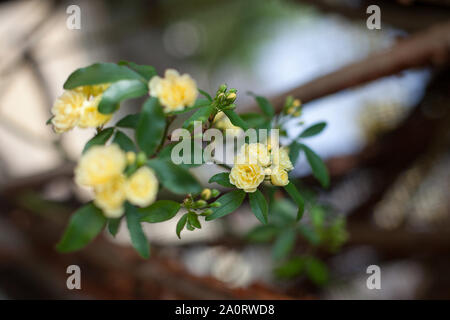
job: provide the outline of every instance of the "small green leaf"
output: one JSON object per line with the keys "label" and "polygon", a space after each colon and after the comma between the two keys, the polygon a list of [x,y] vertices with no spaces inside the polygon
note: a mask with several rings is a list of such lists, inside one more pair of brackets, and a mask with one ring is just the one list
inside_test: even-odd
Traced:
{"label": "small green leaf", "polygon": [[158,74],[153,66],[145,65],[139,65],[133,62],[125,61],[126,60],[122,60],[117,64],[127,66],[141,75],[147,81],[148,81],[154,76]]}
{"label": "small green leaf", "polygon": [[211,183],[215,182],[216,183],[223,186],[228,187],[234,187],[234,185],[230,183],[229,176],[229,172],[224,172],[216,174],[210,178],[208,182]]}
{"label": "small green leaf", "polygon": [[122,132],[117,130],[113,139],[113,143],[115,143],[119,145],[121,149],[127,152],[130,151],[136,152],[136,148],[134,143],[127,135]]}
{"label": "small green leaf", "polygon": [[187,222],[188,216],[187,212],[186,214],[183,215],[178,222],[176,228],[176,233],[179,239],[181,239],[181,232],[184,228]]}
{"label": "small green leaf", "polygon": [[199,89],[198,88],[199,93],[206,97],[211,103],[213,100],[210,94],[203,90]]}
{"label": "small green leaf", "polygon": [[259,106],[265,115],[272,119],[273,115],[274,117],[275,111],[272,105],[266,98],[259,96],[255,96],[255,98]]}
{"label": "small green leaf", "polygon": [[305,259],[301,257],[296,257],[289,260],[279,267],[275,269],[275,273],[278,277],[283,278],[292,278],[300,275],[303,271],[305,267]]}
{"label": "small green leaf", "polygon": [[302,132],[299,136],[299,138],[305,138],[317,135],[318,134],[325,129],[326,125],[327,125],[326,122],[319,122],[309,127]]}
{"label": "small green leaf", "polygon": [[296,203],[298,207],[298,211],[296,219],[298,221],[302,218],[304,210],[304,200],[294,184],[292,182],[288,182],[290,183],[284,187],[285,189],[291,197]]}
{"label": "small green leaf", "polygon": [[209,100],[208,99],[200,98],[201,99],[197,99],[194,105],[189,107],[187,107],[181,110],[169,112],[168,115],[177,115],[189,112],[195,109],[196,109],[208,106],[211,104]]}
{"label": "small green leaf", "polygon": [[256,190],[255,192],[251,193],[249,193],[249,198],[250,204],[252,211],[258,220],[264,224],[268,224],[268,207],[267,202],[260,190]]}
{"label": "small green leaf", "polygon": [[55,117],[53,116],[51,117],[46,121],[46,125],[48,125],[52,124],[52,119]]}
{"label": "small green leaf", "polygon": [[279,233],[280,229],[274,225],[259,225],[254,228],[246,235],[246,239],[251,242],[261,242],[261,243],[270,241]]}
{"label": "small green leaf", "polygon": [[112,127],[104,129],[98,133],[92,138],[87,142],[82,152],[83,153],[84,153],[90,148],[93,146],[98,145],[103,145],[107,142],[114,132],[114,129],[115,128]]}
{"label": "small green leaf", "polygon": [[239,114],[239,115],[250,127],[255,128],[261,128],[261,127],[266,125],[267,121],[265,117],[262,115],[258,113],[246,113],[242,114]]}
{"label": "small green leaf", "polygon": [[211,114],[213,113],[215,109],[212,105],[208,105],[200,108],[186,120],[183,124],[183,128],[189,128],[194,125],[194,121],[206,122]]}
{"label": "small green leaf", "polygon": [[307,160],[311,167],[313,174],[321,184],[323,187],[327,188],[329,185],[329,176],[328,171],[324,163],[320,157],[312,150],[310,148],[303,144],[301,144],[301,148],[302,148],[306,156]]}
{"label": "small green leaf", "polygon": [[152,223],[156,223],[165,221],[169,220],[174,217],[180,208],[180,204],[174,201],[168,200],[159,200],[147,207],[143,208],[139,208],[138,210],[141,215],[141,221],[146,222]]}
{"label": "small green leaf", "polygon": [[99,112],[105,114],[109,114],[114,112],[122,101],[128,99],[140,97],[146,95],[148,91],[147,85],[143,82],[139,80],[121,80],[114,83],[103,93],[102,98],[98,107]]}
{"label": "small green leaf", "polygon": [[98,235],[103,229],[106,223],[106,219],[99,208],[95,207],[93,203],[89,203],[77,210],[71,217],[67,228],[61,240],[57,245],[57,250],[61,252],[71,252],[80,249],[86,245]]}
{"label": "small green leaf", "polygon": [[210,221],[224,216],[229,214],[239,208],[243,201],[245,197],[246,193],[241,190],[237,189],[221,196],[216,202],[222,204],[218,207],[213,208],[213,213],[205,218],[206,221]]}
{"label": "small green leaf", "polygon": [[116,123],[115,127],[129,128],[133,129],[137,128],[138,123],[140,118],[140,114],[138,113],[136,114],[130,114],[124,117]]}
{"label": "small green leaf", "polygon": [[320,237],[316,231],[314,229],[307,225],[300,224],[298,227],[298,230],[303,237],[309,242],[313,245],[319,245],[320,243]]}
{"label": "small green leaf", "polygon": [[145,259],[149,258],[150,254],[150,249],[148,240],[145,235],[142,228],[140,219],[141,217],[136,207],[128,203],[126,205],[126,219],[129,232],[131,239],[132,245],[141,256]]}
{"label": "small green leaf", "polygon": [[283,259],[290,253],[294,246],[296,238],[296,233],[294,229],[288,229],[281,233],[277,238],[272,249],[272,253],[273,257],[275,260],[279,260]]}
{"label": "small green leaf", "polygon": [[115,219],[108,219],[108,230],[113,237],[115,237],[118,231],[120,225],[121,219],[119,218]]}
{"label": "small green leaf", "polygon": [[190,212],[192,213],[188,213],[188,221],[190,224],[192,226],[198,229],[201,229],[201,225],[199,220],[197,214]]}
{"label": "small green leaf", "polygon": [[125,66],[120,66],[116,64],[112,63],[97,63],[87,67],[78,69],[71,74],[68,78],[64,84],[64,89],[73,89],[80,86],[101,84],[108,83],[112,83],[121,80],[130,79],[139,80],[145,80],[137,73],[130,69]]}
{"label": "small green leaf", "polygon": [[164,134],[166,123],[166,119],[163,111],[158,99],[154,97],[151,97],[144,103],[141,114],[138,124],[136,132],[136,139],[137,143],[141,149],[145,152],[147,156],[151,156],[156,150],[159,145],[160,144]]}
{"label": "small green leaf", "polygon": [[326,284],[329,278],[327,266],[321,261],[313,257],[309,257],[306,261],[305,266],[306,272],[308,276],[315,284],[320,286]]}
{"label": "small green leaf", "polygon": [[191,193],[195,194],[201,192],[202,188],[198,182],[189,172],[189,171],[180,166],[175,165],[174,163],[169,160],[164,160],[156,158],[148,161],[148,165],[153,168],[161,184],[166,188],[172,192],[179,194],[186,194]]}
{"label": "small green leaf", "polygon": [[291,161],[291,162],[294,166],[297,161],[300,154],[301,148],[301,144],[295,141],[293,141],[289,146],[289,157]]}

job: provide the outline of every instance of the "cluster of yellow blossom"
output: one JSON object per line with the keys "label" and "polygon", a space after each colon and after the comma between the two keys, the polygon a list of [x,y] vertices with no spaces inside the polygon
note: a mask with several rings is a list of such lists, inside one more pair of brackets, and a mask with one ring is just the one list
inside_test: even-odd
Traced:
{"label": "cluster of yellow blossom", "polygon": [[257,143],[243,145],[235,159],[234,164],[229,176],[230,182],[238,188],[242,189],[246,192],[255,192],[257,188],[266,178],[270,178],[271,184],[278,186],[286,186],[289,182],[287,172],[294,168],[289,158],[288,149],[284,147],[275,149],[271,147],[270,143],[267,144]]}
{"label": "cluster of yellow blossom", "polygon": [[78,185],[92,187],[95,194],[94,202],[104,213],[108,218],[117,218],[123,215],[124,211],[124,202],[127,200],[131,203],[138,206],[144,207],[149,205],[155,201],[158,189],[158,181],[152,169],[144,166],[136,170],[131,176],[127,177],[123,173],[130,160],[135,159],[131,153],[126,153],[119,148],[115,143],[108,146],[93,146],[82,156],[75,170],[75,180]]}
{"label": "cluster of yellow blossom", "polygon": [[158,98],[166,113],[183,110],[186,107],[193,106],[198,96],[198,92],[196,82],[187,74],[180,75],[175,69],[167,69],[165,72],[165,77],[154,76],[149,82],[149,87],[150,95]]}
{"label": "cluster of yellow blossom", "polygon": [[300,100],[298,99],[294,99],[293,101],[292,97],[288,97],[286,104],[285,109],[286,114],[291,115],[295,117],[299,117],[301,114],[301,108],[302,104]]}
{"label": "cluster of yellow blossom", "polygon": [[103,125],[111,119],[111,115],[102,114],[98,110],[98,106],[101,100],[103,92],[109,87],[109,84],[104,84],[100,85],[83,86],[70,90],[66,90],[55,102],[51,110],[53,117],[51,121],[53,125],[55,132],[59,133],[67,131],[77,126],[83,128],[94,127],[98,127]]}
{"label": "cluster of yellow blossom", "polygon": [[[219,111],[214,118],[213,123],[216,128],[222,130],[229,130],[226,132],[230,134],[233,136],[237,136],[243,133],[243,129],[237,126],[233,125],[231,121],[229,119],[224,113],[225,112]],[[235,93],[231,93],[234,94],[235,96]]]}

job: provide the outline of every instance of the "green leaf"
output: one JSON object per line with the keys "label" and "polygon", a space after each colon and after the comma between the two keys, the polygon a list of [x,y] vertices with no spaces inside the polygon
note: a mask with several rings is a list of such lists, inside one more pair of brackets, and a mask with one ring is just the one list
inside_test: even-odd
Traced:
{"label": "green leaf", "polygon": [[188,221],[190,224],[192,226],[198,229],[201,229],[201,225],[199,220],[197,214],[196,214],[192,212],[190,213],[188,213]]}
{"label": "green leaf", "polygon": [[267,202],[260,190],[256,190],[255,192],[251,193],[249,193],[249,200],[252,211],[258,220],[264,224],[268,224],[268,207]]}
{"label": "green leaf", "polygon": [[280,260],[284,258],[290,253],[294,246],[296,238],[296,233],[294,229],[287,229],[278,236],[276,240],[272,249],[272,254],[274,259],[276,260]]}
{"label": "green leaf", "polygon": [[328,273],[328,269],[326,265],[321,261],[313,257],[309,257],[306,261],[305,268],[306,268],[306,272],[308,276],[315,284],[320,286],[326,284],[328,281],[329,276]]}
{"label": "green leaf", "polygon": [[149,156],[153,155],[163,138],[166,124],[166,119],[162,108],[157,98],[151,97],[144,103],[136,132],[136,141],[140,148]]}
{"label": "green leaf", "polygon": [[298,226],[298,231],[299,231],[301,235],[303,235],[305,239],[313,245],[315,245],[315,246],[320,244],[320,237],[318,234],[314,229],[307,225],[303,225],[303,224]]}
{"label": "green leaf", "polygon": [[194,125],[194,121],[206,122],[211,114],[213,113],[215,109],[212,105],[208,105],[200,108],[186,120],[183,124],[183,128],[188,128]]}
{"label": "green leaf", "polygon": [[154,76],[158,74],[153,66],[145,65],[140,65],[133,62],[125,61],[126,60],[122,60],[117,64],[127,66],[141,75],[147,81],[148,81]]}
{"label": "green leaf", "polygon": [[283,278],[292,278],[300,275],[303,271],[305,267],[305,259],[301,257],[296,257],[289,260],[285,263],[279,267],[275,269],[275,273],[278,277]]}
{"label": "green leaf", "polygon": [[156,158],[150,160],[147,162],[150,167],[153,168],[161,184],[166,188],[172,192],[179,194],[186,194],[191,193],[195,194],[201,192],[202,188],[196,179],[190,174],[188,170],[176,165],[169,160],[164,160]]}
{"label": "green leaf", "polygon": [[126,219],[129,232],[131,240],[133,246],[140,255],[142,257],[145,259],[149,258],[150,254],[150,249],[148,240],[145,235],[142,228],[140,218],[141,220],[141,216],[138,211],[136,207],[128,203],[126,205]]}
{"label": "green leaf", "polygon": [[45,124],[48,125],[52,124],[52,119],[55,117],[53,116],[51,117],[47,120]]}
{"label": "green leaf", "polygon": [[206,221],[210,221],[224,216],[229,214],[239,208],[242,203],[244,199],[246,194],[244,191],[236,189],[228,193],[221,196],[216,202],[219,202],[222,206],[213,208],[213,213],[205,218]]}
{"label": "green leaf", "polygon": [[296,219],[298,221],[302,218],[304,210],[304,202],[303,198],[297,189],[295,185],[291,182],[289,182],[289,184],[284,187],[285,189],[291,197],[296,203],[298,207],[298,211]]}
{"label": "green leaf", "polygon": [[87,67],[78,69],[71,74],[68,78],[64,84],[64,89],[73,89],[80,86],[100,84],[111,83],[122,80],[145,80],[137,73],[130,69],[125,66],[120,66],[116,64],[112,63],[97,63]]}
{"label": "green leaf", "polygon": [[295,165],[297,161],[300,154],[301,148],[301,144],[295,141],[293,141],[289,146],[289,157],[293,165]]}
{"label": "green leaf", "polygon": [[115,219],[108,219],[108,230],[113,237],[115,237],[118,231],[120,225],[121,219],[122,218],[117,218]]}
{"label": "green leaf", "polygon": [[229,176],[229,172],[224,172],[216,174],[210,178],[208,182],[211,183],[215,182],[216,183],[223,186],[228,187],[235,187],[234,185],[230,183]]}
{"label": "green leaf", "polygon": [[181,217],[176,226],[176,233],[179,239],[181,239],[181,232],[184,228],[187,222],[188,216],[187,212],[186,214],[185,214]]}
{"label": "green leaf", "polygon": [[211,103],[213,100],[210,94],[203,90],[199,89],[198,88],[199,93],[206,97]]}
{"label": "green leaf", "polygon": [[136,148],[134,143],[127,135],[122,132],[117,130],[113,139],[113,143],[115,143],[119,145],[121,149],[127,152],[130,151],[136,152]]}
{"label": "green leaf", "polygon": [[255,98],[259,106],[265,115],[272,119],[273,115],[274,117],[275,111],[272,105],[266,98],[259,96],[255,96]]}
{"label": "green leaf", "polygon": [[115,128],[112,127],[104,129],[98,133],[92,138],[87,142],[82,152],[83,153],[84,153],[90,148],[93,146],[98,145],[103,145],[107,142],[114,132],[114,129]]}
{"label": "green leaf", "polygon": [[115,127],[129,128],[134,129],[137,127],[140,117],[140,113],[136,113],[138,114],[130,114],[124,117],[116,123]]}
{"label": "green leaf", "polygon": [[197,99],[194,105],[189,107],[187,107],[181,110],[169,112],[168,115],[177,115],[189,112],[195,109],[196,109],[208,106],[211,104],[209,100],[207,99],[199,98],[201,99]]}
{"label": "green leaf", "polygon": [[312,150],[310,148],[303,144],[301,144],[301,148],[302,148],[306,156],[307,160],[311,167],[313,174],[321,184],[325,188],[329,186],[329,176],[328,171],[324,163],[320,157]]}
{"label": "green leaf", "polygon": [[267,121],[265,117],[258,113],[243,113],[238,115],[251,127],[254,128],[259,128],[266,125]]}
{"label": "green leaf", "polygon": [[319,122],[309,127],[302,132],[299,136],[299,138],[305,138],[317,135],[318,134],[325,129],[326,125],[327,125],[326,122]]}
{"label": "green leaf", "polygon": [[99,112],[105,114],[109,114],[114,112],[122,101],[128,99],[140,97],[146,95],[148,92],[147,84],[139,80],[121,80],[114,83],[103,93],[102,98],[98,107]]}
{"label": "green leaf", "polygon": [[106,219],[103,215],[101,210],[95,207],[93,203],[88,203],[76,211],[72,216],[62,238],[56,247],[59,252],[71,252],[80,249],[86,245],[98,235],[103,229],[106,223]]}
{"label": "green leaf", "polygon": [[149,206],[144,208],[139,208],[138,210],[141,215],[141,221],[152,223],[156,223],[165,221],[169,220],[174,217],[180,208],[180,204],[174,201],[168,200],[160,200],[155,202]]}
{"label": "green leaf", "polygon": [[274,225],[259,225],[254,228],[246,235],[246,239],[251,242],[269,242],[279,233],[280,229]]}

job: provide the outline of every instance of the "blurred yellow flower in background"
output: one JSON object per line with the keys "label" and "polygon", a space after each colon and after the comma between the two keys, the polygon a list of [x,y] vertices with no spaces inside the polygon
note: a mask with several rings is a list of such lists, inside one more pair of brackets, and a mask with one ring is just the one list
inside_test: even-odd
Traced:
{"label": "blurred yellow flower in background", "polygon": [[186,107],[194,105],[198,95],[198,92],[196,82],[187,74],[180,75],[175,69],[167,69],[165,72],[165,77],[163,78],[155,76],[149,81],[149,85],[150,95],[158,98],[166,113],[176,111],[182,110]]}
{"label": "blurred yellow flower in background", "polygon": [[103,211],[105,216],[109,218],[118,218],[124,214],[124,207],[123,205],[126,199],[125,185],[126,181],[125,176],[121,174],[114,177],[105,184],[95,186],[94,189],[95,193],[94,204],[99,207]]}
{"label": "blurred yellow flower in background", "polygon": [[127,180],[125,189],[127,200],[129,200],[132,204],[144,207],[149,205],[155,201],[158,190],[158,181],[153,170],[148,167],[141,167],[132,175]]}

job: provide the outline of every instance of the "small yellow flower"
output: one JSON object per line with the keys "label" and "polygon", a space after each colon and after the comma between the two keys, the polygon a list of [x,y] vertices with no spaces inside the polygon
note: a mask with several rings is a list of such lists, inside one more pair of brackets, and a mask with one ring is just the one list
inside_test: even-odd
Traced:
{"label": "small yellow flower", "polygon": [[135,163],[136,159],[136,153],[132,151],[128,151],[126,154],[127,164],[130,165]]}
{"label": "small yellow flower", "polygon": [[114,177],[105,184],[99,185],[94,188],[95,194],[94,202],[96,206],[100,208],[103,212],[106,217],[111,218],[118,218],[124,214],[124,203],[126,198],[125,187],[125,178],[122,174]]}
{"label": "small yellow flower", "polygon": [[80,114],[80,120],[78,126],[82,128],[95,127],[99,127],[103,125],[111,119],[112,114],[103,114],[98,111],[98,106],[103,96],[99,95],[95,97],[85,101]]}
{"label": "small yellow flower", "polygon": [[149,85],[150,95],[158,98],[166,113],[169,112],[182,110],[187,106],[191,106],[195,103],[198,93],[196,82],[187,74],[180,75],[175,69],[167,69],[165,73],[165,77],[163,78],[155,76],[149,81]]}
{"label": "small yellow flower", "polygon": [[53,115],[52,122],[55,132],[59,133],[67,131],[72,129],[78,124],[80,115],[85,99],[85,95],[76,91],[72,90],[68,90],[63,93],[55,102],[53,106],[51,111]]}
{"label": "small yellow flower", "polygon": [[255,192],[258,186],[263,182],[265,177],[264,170],[260,165],[256,164],[236,164],[232,169],[229,176],[230,183],[236,186],[237,188],[242,189],[246,192]]}
{"label": "small yellow flower", "polygon": [[155,175],[153,170],[146,166],[140,168],[130,177],[128,179],[125,190],[127,199],[133,204],[138,206],[145,207],[149,205],[155,201],[158,190],[158,181]]}
{"label": "small yellow flower", "polygon": [[243,144],[235,160],[235,163],[244,164],[242,163],[257,164],[264,167],[270,165],[271,161],[271,157],[266,145],[259,143],[254,143],[250,144]]}
{"label": "small yellow flower", "polygon": [[236,136],[240,135],[243,131],[240,127],[233,125],[232,123],[226,115],[221,111],[219,112],[218,112],[214,118],[213,123],[215,128],[222,130],[228,130],[227,133]]}
{"label": "small yellow flower", "polygon": [[93,146],[82,156],[75,170],[75,180],[79,185],[88,186],[97,186],[108,182],[122,173],[126,165],[126,157],[124,152],[115,144],[107,146]]}
{"label": "small yellow flower", "polygon": [[272,163],[277,166],[278,166],[282,169],[288,171],[292,170],[294,168],[292,162],[290,161],[289,154],[289,149],[286,147],[282,147],[278,149],[278,152],[275,152],[275,150],[272,151]]}
{"label": "small yellow flower", "polygon": [[271,181],[273,185],[278,186],[286,186],[289,182],[288,173],[284,170],[278,167],[272,171],[271,177]]}

